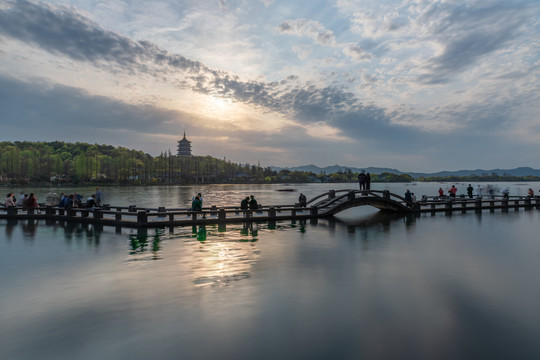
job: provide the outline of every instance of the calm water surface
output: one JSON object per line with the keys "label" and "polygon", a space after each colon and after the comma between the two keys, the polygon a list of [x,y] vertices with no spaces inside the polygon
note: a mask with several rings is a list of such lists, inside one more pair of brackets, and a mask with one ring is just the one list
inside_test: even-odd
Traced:
{"label": "calm water surface", "polygon": [[[147,239],[139,238],[128,228],[117,234],[116,228],[20,221],[14,224],[0,219],[0,359],[397,359],[540,359],[540,239],[540,210],[407,217],[386,215],[369,208],[356,208],[340,214],[334,219],[302,224],[281,223],[273,229],[264,224],[249,226],[229,224],[224,231],[213,226],[150,231]],[[352,184],[318,184],[288,186],[296,192],[278,192],[284,185],[217,185],[198,187],[104,188],[107,203],[123,205],[182,207],[190,202],[192,193],[202,191],[206,205],[226,205],[253,193],[263,204],[295,203],[301,190],[310,198],[329,189],[352,188]],[[451,184],[374,184],[374,188],[403,193],[407,187],[418,195],[435,194],[438,187],[449,188]],[[525,195],[528,188],[540,189],[539,183],[497,185],[510,187],[511,195]],[[42,200],[48,189],[33,189]],[[90,194],[92,188],[78,188],[79,192]]]}

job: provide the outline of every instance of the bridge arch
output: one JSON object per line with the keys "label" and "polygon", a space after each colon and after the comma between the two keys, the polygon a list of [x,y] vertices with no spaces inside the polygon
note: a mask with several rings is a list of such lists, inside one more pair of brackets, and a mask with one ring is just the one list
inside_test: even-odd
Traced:
{"label": "bridge arch", "polygon": [[412,204],[408,203],[404,198],[388,191],[366,190],[362,191],[358,190],[331,190],[312,199],[308,203],[317,210],[321,216],[331,216],[350,208],[361,206],[372,206],[381,210],[388,211],[409,213],[414,211]]}

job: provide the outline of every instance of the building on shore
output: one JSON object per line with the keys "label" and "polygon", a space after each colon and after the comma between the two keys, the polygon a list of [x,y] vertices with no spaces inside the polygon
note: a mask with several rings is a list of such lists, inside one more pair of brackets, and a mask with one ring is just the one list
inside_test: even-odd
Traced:
{"label": "building on shore", "polygon": [[184,130],[184,135],[182,140],[178,141],[177,154],[177,155],[182,156],[190,156],[192,155],[191,150],[191,143],[186,137],[185,131]]}

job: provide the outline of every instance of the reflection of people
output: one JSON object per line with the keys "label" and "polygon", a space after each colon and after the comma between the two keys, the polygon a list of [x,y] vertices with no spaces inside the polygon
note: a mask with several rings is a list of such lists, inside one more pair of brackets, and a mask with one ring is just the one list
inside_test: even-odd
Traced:
{"label": "reflection of people", "polygon": [[199,229],[197,233],[197,240],[200,241],[205,241],[207,236],[206,226],[202,225],[198,227],[200,228]]}
{"label": "reflection of people", "polygon": [[299,203],[300,207],[306,207],[307,199],[306,197],[302,192],[299,197]]}

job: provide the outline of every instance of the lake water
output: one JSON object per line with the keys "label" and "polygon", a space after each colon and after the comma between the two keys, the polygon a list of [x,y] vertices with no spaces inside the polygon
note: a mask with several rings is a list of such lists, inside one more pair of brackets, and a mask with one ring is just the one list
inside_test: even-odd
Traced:
{"label": "lake water", "polygon": [[[279,223],[274,229],[265,225],[228,225],[225,230],[213,226],[150,231],[147,239],[139,238],[128,228],[117,234],[115,228],[22,221],[11,223],[0,219],[0,359],[446,359],[540,359],[540,210],[437,215],[405,216],[388,215],[371,208],[355,208],[316,223]],[[358,188],[355,184],[295,184],[287,185],[212,185],[196,187],[148,187],[103,188],[105,202],[117,205],[187,207],[194,193],[203,192],[205,206],[235,204],[251,193],[263,204],[294,204],[301,191],[309,198],[332,189]],[[403,194],[407,187],[418,195],[435,195],[438,188],[448,189],[452,184],[422,183],[414,184],[372,184],[372,188]],[[508,187],[511,195],[525,195],[529,186],[538,192],[540,183],[498,184],[499,190]],[[91,194],[92,188],[63,189],[56,190]],[[49,188],[32,189],[42,201]],[[467,184],[457,184],[460,194]],[[294,192],[279,192],[286,187]]]}

